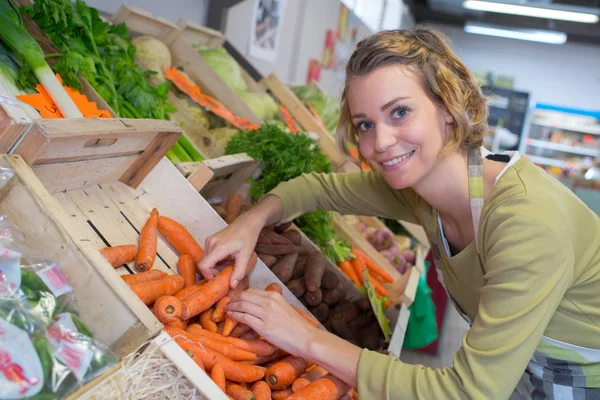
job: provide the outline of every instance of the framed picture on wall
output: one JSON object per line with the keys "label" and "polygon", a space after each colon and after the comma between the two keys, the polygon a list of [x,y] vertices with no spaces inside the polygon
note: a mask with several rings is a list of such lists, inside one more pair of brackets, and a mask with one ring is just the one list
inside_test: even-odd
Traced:
{"label": "framed picture on wall", "polygon": [[275,63],[281,28],[281,22],[286,0],[254,0],[253,14],[252,18],[251,31],[249,37],[249,55],[267,62]]}

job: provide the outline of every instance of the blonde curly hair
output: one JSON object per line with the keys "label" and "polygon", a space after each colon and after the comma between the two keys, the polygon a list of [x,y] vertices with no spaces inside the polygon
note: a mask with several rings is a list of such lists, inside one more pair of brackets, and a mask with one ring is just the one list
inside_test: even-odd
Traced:
{"label": "blonde curly hair", "polygon": [[358,134],[352,120],[347,96],[349,85],[354,77],[363,76],[380,67],[396,64],[410,67],[422,80],[422,86],[430,99],[439,106],[444,106],[452,116],[454,121],[451,135],[447,140],[440,154],[458,151],[465,153],[482,145],[487,131],[487,101],[476,79],[451,48],[449,38],[437,30],[429,27],[419,27],[413,30],[392,30],[379,32],[359,42],[346,67],[346,78],[341,100],[341,111],[336,133],[338,149],[350,158],[350,143],[358,148]]}

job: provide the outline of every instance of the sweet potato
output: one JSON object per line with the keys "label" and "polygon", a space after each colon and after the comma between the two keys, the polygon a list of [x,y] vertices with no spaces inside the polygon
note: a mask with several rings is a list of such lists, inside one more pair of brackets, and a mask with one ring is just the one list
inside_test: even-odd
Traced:
{"label": "sweet potato", "polygon": [[294,243],[285,237],[273,231],[264,231],[264,235],[269,239],[272,244],[281,244],[285,245],[294,244]]}
{"label": "sweet potato", "polygon": [[361,346],[370,350],[375,350],[378,348],[380,335],[380,329],[378,324],[375,320],[365,328],[363,330],[361,337]]}
{"label": "sweet potato", "polygon": [[316,292],[321,286],[323,276],[326,270],[326,260],[323,254],[319,252],[314,252],[309,255],[306,264],[304,276],[306,286],[309,292]]}
{"label": "sweet potato", "polygon": [[340,283],[335,289],[325,291],[323,295],[323,302],[329,306],[333,306],[339,302],[343,297],[344,293],[344,289]]}
{"label": "sweet potato", "polygon": [[286,232],[285,232],[281,235],[290,240],[293,244],[297,245],[301,245],[301,233],[295,230],[291,230]]}
{"label": "sweet potato", "polygon": [[265,233],[267,232],[266,228],[263,228],[259,234],[259,236],[257,242],[259,244],[272,244],[271,242]]}
{"label": "sweet potato", "polygon": [[303,296],[304,300],[308,306],[314,307],[318,305],[322,302],[322,292],[319,288],[317,291],[312,292],[308,292]]}
{"label": "sweet potato", "polygon": [[295,279],[303,277],[304,275],[305,268],[308,257],[306,256],[299,255],[294,270],[292,277],[292,279]]}
{"label": "sweet potato", "polygon": [[229,225],[238,217],[240,213],[243,200],[242,196],[238,193],[234,193],[230,195],[225,204],[226,215],[225,220]]}
{"label": "sweet potato", "polygon": [[292,277],[295,265],[298,257],[298,253],[290,253],[292,254],[287,254],[280,259],[271,269],[280,281],[285,284],[289,282]]}
{"label": "sweet potato", "polygon": [[324,303],[322,303],[317,306],[309,309],[311,313],[319,322],[324,323],[327,321],[330,312],[329,307]]}
{"label": "sweet potato", "polygon": [[274,227],[275,232],[279,233],[279,234],[283,233],[289,229],[291,227],[292,223],[290,220],[289,222],[283,223]]}
{"label": "sweet potato", "polygon": [[269,255],[259,254],[258,256],[268,268],[271,268],[279,259],[278,257],[273,255]]}
{"label": "sweet potato", "polygon": [[255,250],[257,253],[269,255],[283,255],[298,252],[298,246],[291,244],[262,244],[258,243],[255,248]]}
{"label": "sweet potato", "polygon": [[367,325],[372,322],[375,318],[374,314],[371,310],[371,312],[366,311],[368,312],[361,312],[356,318],[351,321],[347,322],[350,328],[357,327],[363,327]]}
{"label": "sweet potato", "polygon": [[359,310],[364,311],[369,310],[371,309],[371,305],[369,299],[365,296],[353,302],[353,303],[357,308]]}
{"label": "sweet potato", "polygon": [[300,278],[299,279],[295,279],[289,282],[288,282],[287,286],[288,288],[296,298],[301,298],[305,294],[307,290],[305,284],[304,279]]}
{"label": "sweet potato", "polygon": [[337,308],[331,311],[330,321],[333,332],[344,339],[349,340],[352,338],[352,333],[346,322],[343,320],[343,316],[341,310]]}
{"label": "sweet potato", "polygon": [[357,307],[350,303],[346,303],[346,304],[341,305],[340,308],[344,322],[348,324],[352,321],[357,318],[358,312]]}
{"label": "sweet potato", "polygon": [[335,289],[338,285],[340,281],[338,276],[335,272],[328,270],[327,269],[324,275],[323,274],[322,283],[322,287],[325,289]]}

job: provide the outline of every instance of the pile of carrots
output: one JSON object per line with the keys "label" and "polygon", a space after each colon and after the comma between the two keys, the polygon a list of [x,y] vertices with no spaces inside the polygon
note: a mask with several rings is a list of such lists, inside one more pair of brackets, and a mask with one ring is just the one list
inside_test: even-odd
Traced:
{"label": "pile of carrots", "polygon": [[[133,261],[138,274],[121,275],[123,279],[140,299],[153,310],[154,314],[164,325],[164,329],[194,361],[199,367],[208,372],[218,387],[234,400],[297,399],[357,399],[357,392],[313,362],[286,353],[260,337],[246,325],[238,323],[226,315],[224,309],[228,302],[248,287],[248,278],[243,279],[235,289],[230,289],[229,282],[233,268],[232,264],[225,265],[213,280],[197,280],[196,267],[203,255],[203,250],[187,229],[174,220],[159,215],[154,208],[140,233],[139,246],[134,244],[109,247],[99,251],[115,268]],[[179,274],[171,274],[152,268],[156,257],[157,240],[159,233],[180,255],[178,266]],[[315,326],[320,324],[313,317],[296,308],[297,312]],[[273,282],[264,290],[282,293],[282,286]],[[246,268],[251,269],[258,259],[255,252]]]}

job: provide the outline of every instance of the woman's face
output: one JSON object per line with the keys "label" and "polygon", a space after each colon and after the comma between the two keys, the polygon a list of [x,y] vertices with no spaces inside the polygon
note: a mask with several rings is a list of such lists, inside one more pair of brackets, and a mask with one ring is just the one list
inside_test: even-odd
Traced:
{"label": "woman's face", "polygon": [[432,102],[421,86],[419,77],[408,68],[400,65],[389,65],[375,70],[366,75],[352,78],[348,90],[348,100],[353,123],[358,132],[360,153],[375,170],[379,171],[393,188],[399,189],[414,186],[430,173],[435,167],[439,153],[450,130],[453,119],[449,113]]}

